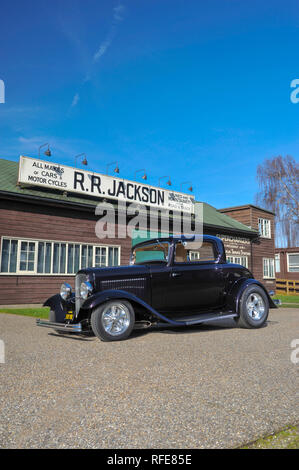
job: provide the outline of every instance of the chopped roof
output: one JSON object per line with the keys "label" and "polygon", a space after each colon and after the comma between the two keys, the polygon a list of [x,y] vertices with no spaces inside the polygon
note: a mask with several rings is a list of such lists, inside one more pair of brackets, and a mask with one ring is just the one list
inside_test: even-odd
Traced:
{"label": "chopped roof", "polygon": [[[21,187],[17,185],[18,175],[18,162],[2,159],[0,159],[0,194],[5,195],[11,195],[37,199],[41,202],[51,201],[59,203],[70,204],[92,208],[94,208],[98,203],[100,199],[95,199],[75,196],[69,193],[65,195],[59,191],[47,190],[37,188]],[[258,235],[258,232],[222,213],[212,206],[206,203],[203,203],[203,218],[204,226],[213,227],[220,229],[222,228],[231,231],[245,232],[252,236],[254,235]]]}

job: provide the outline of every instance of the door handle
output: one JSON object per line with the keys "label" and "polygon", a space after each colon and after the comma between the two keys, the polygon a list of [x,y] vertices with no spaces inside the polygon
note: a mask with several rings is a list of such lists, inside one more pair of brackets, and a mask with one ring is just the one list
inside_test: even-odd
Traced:
{"label": "door handle", "polygon": [[173,272],[171,275],[173,278],[180,277],[182,274],[178,272]]}

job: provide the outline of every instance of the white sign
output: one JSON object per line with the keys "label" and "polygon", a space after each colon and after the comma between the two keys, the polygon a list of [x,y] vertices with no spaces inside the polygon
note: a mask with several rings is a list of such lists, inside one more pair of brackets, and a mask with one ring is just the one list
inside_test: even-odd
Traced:
{"label": "white sign", "polygon": [[118,200],[150,206],[162,209],[177,211],[182,211],[186,213],[194,213],[194,196],[159,188],[144,184],[83,170],[32,158],[21,156],[19,164],[19,173],[18,182],[21,184],[50,188],[63,191],[83,194],[95,197]]}

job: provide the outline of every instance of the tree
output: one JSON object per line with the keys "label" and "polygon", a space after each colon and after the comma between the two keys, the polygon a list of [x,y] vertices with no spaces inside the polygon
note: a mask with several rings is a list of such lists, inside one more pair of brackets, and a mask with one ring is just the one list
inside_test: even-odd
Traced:
{"label": "tree", "polygon": [[257,167],[257,178],[260,190],[256,196],[256,204],[274,212],[275,214],[276,246],[296,246],[299,242],[299,163],[291,156],[282,157],[278,156],[271,159],[266,159],[262,164]]}

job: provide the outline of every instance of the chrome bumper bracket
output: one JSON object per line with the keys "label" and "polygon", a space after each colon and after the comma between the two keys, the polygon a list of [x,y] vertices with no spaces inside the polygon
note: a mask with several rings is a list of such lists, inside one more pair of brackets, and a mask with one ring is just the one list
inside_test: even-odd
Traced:
{"label": "chrome bumper bracket", "polygon": [[37,319],[36,321],[36,325],[40,327],[52,328],[56,330],[63,331],[66,333],[69,332],[81,333],[82,331],[82,327],[81,323],[75,324],[65,324],[47,321],[45,320]]}

